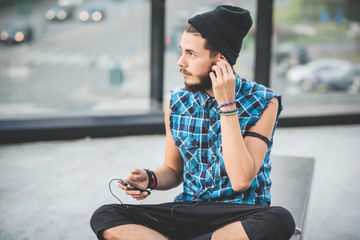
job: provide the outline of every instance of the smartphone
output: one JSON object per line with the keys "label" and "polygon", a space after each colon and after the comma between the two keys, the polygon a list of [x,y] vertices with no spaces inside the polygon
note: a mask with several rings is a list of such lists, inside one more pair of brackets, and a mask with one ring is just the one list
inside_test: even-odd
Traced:
{"label": "smartphone", "polygon": [[133,186],[129,184],[124,180],[123,179],[119,179],[118,182],[123,185],[127,187],[129,191],[130,190],[137,190],[141,192],[146,192],[144,191],[148,192],[149,196],[150,195],[150,191],[149,191],[146,189],[141,189],[137,187]]}

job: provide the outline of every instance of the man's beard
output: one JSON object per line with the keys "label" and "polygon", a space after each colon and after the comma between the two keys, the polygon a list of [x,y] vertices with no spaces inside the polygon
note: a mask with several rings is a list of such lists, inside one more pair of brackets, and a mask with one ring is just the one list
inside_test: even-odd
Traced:
{"label": "man's beard", "polygon": [[[211,71],[212,73],[212,67],[214,63],[212,64],[211,64],[208,70],[203,74],[196,76],[198,77],[200,81],[199,83],[191,84],[190,84],[185,81],[185,89],[188,91],[193,92],[197,92],[201,91],[204,92],[207,90],[213,89],[212,88],[212,82],[210,77],[209,75]],[[181,72],[189,76],[195,76],[190,72],[189,72],[182,68],[180,68],[180,72]]]}

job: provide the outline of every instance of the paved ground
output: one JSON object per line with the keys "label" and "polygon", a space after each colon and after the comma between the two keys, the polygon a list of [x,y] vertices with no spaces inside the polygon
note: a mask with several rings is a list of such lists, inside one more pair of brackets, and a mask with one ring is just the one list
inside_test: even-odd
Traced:
{"label": "paved ground", "polygon": [[[100,205],[117,201],[109,192],[108,184],[111,179],[126,175],[132,167],[145,167],[154,168],[162,161],[163,155],[164,135],[128,137],[102,139],[85,139],[74,141],[63,141],[0,145],[0,239],[8,240],[43,239],[61,240],[70,239],[96,239],[89,226],[89,219],[93,211]],[[360,143],[360,124],[350,126],[338,126],[291,128],[281,128],[277,130],[273,154],[280,155],[313,157],[316,159],[314,176],[305,235],[306,240],[360,239],[360,189],[354,180],[359,177],[360,165],[359,149]],[[171,201],[179,189],[168,192],[154,192],[147,202]],[[121,193],[113,184],[113,191],[125,202],[129,203],[134,201]]]}

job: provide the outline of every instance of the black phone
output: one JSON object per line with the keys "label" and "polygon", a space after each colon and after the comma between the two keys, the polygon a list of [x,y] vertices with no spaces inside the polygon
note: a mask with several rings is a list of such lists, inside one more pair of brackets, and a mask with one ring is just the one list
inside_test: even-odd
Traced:
{"label": "black phone", "polygon": [[137,187],[133,186],[129,184],[124,180],[123,179],[119,179],[118,182],[123,185],[127,187],[129,191],[130,190],[137,190],[141,192],[146,192],[144,191],[148,192],[149,196],[150,195],[150,191],[149,191],[146,189],[141,189]]}

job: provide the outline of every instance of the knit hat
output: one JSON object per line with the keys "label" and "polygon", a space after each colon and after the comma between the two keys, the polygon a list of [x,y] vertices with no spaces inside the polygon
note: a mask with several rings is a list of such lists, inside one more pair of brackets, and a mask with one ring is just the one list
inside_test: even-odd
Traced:
{"label": "knit hat", "polygon": [[243,39],[247,34],[252,25],[252,19],[248,10],[239,7],[226,5],[221,5],[211,11],[196,15],[187,21],[192,25],[201,33],[202,37],[206,38],[213,46],[216,49],[226,58],[231,65],[235,64],[240,52],[243,40]]}

